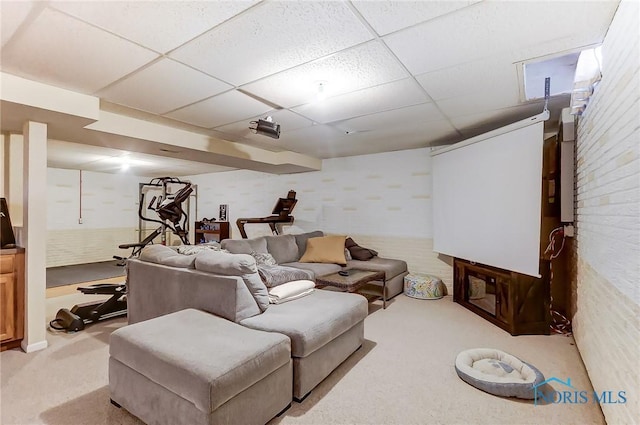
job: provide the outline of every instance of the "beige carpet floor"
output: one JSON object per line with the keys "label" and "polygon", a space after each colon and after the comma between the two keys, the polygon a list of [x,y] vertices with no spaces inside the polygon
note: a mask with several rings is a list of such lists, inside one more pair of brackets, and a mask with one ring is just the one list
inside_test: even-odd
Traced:
{"label": "beige carpet floor", "polygon": [[[269,424],[564,424],[605,424],[598,404],[551,404],[534,406],[533,402],[496,397],[471,387],[457,377],[453,364],[458,351],[475,347],[489,347],[503,350],[537,366],[547,377],[570,378],[575,388],[590,391],[591,385],[572,338],[560,335],[514,337],[454,303],[450,296],[438,301],[415,300],[400,294],[384,311],[374,302],[365,324],[365,344],[326,379],[300,404],[296,403],[281,417],[273,419]],[[120,318],[93,325],[78,334],[48,333],[49,349],[28,354],[15,350],[4,351],[0,356],[1,385],[0,406],[2,424],[58,424],[62,425],[139,424],[138,420],[124,410],[113,407],[109,402],[107,366],[109,334],[126,323],[126,319]],[[48,313],[51,318],[60,307],[69,307],[79,298],[69,295],[48,300]]]}

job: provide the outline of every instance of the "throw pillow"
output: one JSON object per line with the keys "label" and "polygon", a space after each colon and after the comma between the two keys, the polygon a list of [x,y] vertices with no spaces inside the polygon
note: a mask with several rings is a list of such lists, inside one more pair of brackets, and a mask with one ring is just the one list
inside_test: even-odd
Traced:
{"label": "throw pillow", "polygon": [[360,246],[356,243],[350,237],[345,240],[345,246],[350,252],[353,259],[357,260],[366,261],[378,255],[377,251],[371,249],[365,248]]}
{"label": "throw pillow", "polygon": [[346,259],[344,254],[345,240],[345,236],[332,235],[332,236],[309,238],[306,245],[306,250],[299,262],[305,263],[333,263],[341,265],[346,265]]}
{"label": "throw pillow", "polygon": [[273,266],[277,265],[277,263],[275,259],[271,254],[267,253],[258,253],[254,251],[255,252],[251,252],[251,255],[255,258],[257,267],[258,266]]}
{"label": "throw pillow", "polygon": [[306,250],[306,244],[308,239],[314,237],[321,237],[325,234],[321,231],[306,232],[308,233],[298,234],[294,235],[296,243],[298,247],[298,254],[297,259],[301,258],[304,254]]}

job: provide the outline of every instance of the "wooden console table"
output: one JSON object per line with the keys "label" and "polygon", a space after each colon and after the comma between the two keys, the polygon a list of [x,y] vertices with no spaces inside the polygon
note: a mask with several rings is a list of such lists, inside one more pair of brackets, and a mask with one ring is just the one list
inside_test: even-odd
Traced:
{"label": "wooden console table", "polygon": [[550,303],[549,267],[547,262],[541,262],[542,277],[538,278],[489,266],[474,263],[456,258],[454,262],[454,301],[505,330],[513,335],[530,334],[542,334],[549,335],[551,322]]}
{"label": "wooden console table", "polygon": [[25,291],[25,249],[23,248],[0,249],[0,351],[13,348],[19,347],[24,335]]}

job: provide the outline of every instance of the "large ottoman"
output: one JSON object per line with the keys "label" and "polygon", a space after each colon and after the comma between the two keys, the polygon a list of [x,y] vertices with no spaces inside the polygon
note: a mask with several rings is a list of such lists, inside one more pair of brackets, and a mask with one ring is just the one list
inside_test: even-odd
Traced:
{"label": "large ottoman", "polygon": [[292,397],[292,369],[289,338],[283,335],[252,330],[200,310],[188,309],[124,327],[112,333],[110,341],[109,383],[112,402],[123,407],[148,424],[264,424],[290,405]]}

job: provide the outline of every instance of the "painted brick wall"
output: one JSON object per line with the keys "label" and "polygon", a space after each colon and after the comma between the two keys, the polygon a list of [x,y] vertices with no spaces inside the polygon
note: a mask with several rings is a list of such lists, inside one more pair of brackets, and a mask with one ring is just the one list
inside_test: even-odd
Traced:
{"label": "painted brick wall", "polygon": [[635,1],[622,1],[603,44],[603,77],[584,115],[579,119],[577,141],[577,217],[575,258],[576,281],[574,287],[576,313],[573,318],[573,327],[577,345],[596,391],[626,391],[628,402],[624,404],[603,404],[602,409],[609,424],[627,424],[638,423],[640,412],[640,306],[640,87],[639,3]]}
{"label": "painted brick wall", "polygon": [[138,183],[148,181],[148,178],[122,174],[112,174],[82,171],[82,224],[79,224],[80,212],[80,171],[72,170],[47,168],[47,267],[111,260],[113,255],[128,255],[128,251],[118,249],[119,244],[137,241],[137,225]]}
{"label": "painted brick wall", "polygon": [[[277,198],[285,196],[290,189],[297,192],[298,203],[293,213],[295,224],[286,232],[298,232],[320,229],[328,233],[351,235],[359,244],[378,250],[382,256],[406,260],[410,271],[436,274],[450,285],[452,280],[452,268],[432,251],[432,239],[430,150],[427,148],[395,152],[323,160],[323,171],[279,176],[249,171],[235,171],[186,177],[198,185],[198,219],[217,217],[219,204],[228,204],[233,237],[241,237],[234,221],[241,217],[262,217],[270,214]],[[246,225],[249,237],[271,233],[267,225]]]}

